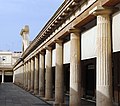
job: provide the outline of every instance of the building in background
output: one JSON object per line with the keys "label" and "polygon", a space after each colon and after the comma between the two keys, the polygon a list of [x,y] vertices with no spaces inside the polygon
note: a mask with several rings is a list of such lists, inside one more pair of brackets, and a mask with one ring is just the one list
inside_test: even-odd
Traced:
{"label": "building in background", "polygon": [[13,82],[13,66],[18,59],[20,58],[21,54],[21,52],[16,52],[4,51],[0,51],[0,82],[4,83],[5,82]]}

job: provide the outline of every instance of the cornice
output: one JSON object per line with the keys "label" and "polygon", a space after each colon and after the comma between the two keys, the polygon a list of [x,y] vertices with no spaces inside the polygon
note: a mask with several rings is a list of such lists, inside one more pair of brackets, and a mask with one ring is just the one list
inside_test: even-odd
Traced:
{"label": "cornice", "polygon": [[9,66],[0,66],[0,70],[12,70],[13,68],[13,66],[11,65],[7,65]]}
{"label": "cornice", "polygon": [[37,36],[31,43],[24,53],[23,53],[22,57],[25,58],[29,53],[32,49],[37,47],[37,43],[38,44],[51,35],[55,30],[56,29],[65,21],[68,16],[69,18],[70,13],[72,13],[77,6],[82,3],[82,1],[83,1],[85,0],[81,0],[81,3],[79,0],[69,0],[64,2],[63,3],[56,12],[47,23]]}
{"label": "cornice", "polygon": [[[85,2],[85,0],[69,0],[65,2],[63,2],[63,3],[52,17],[47,23],[37,36],[32,42],[27,49],[23,52],[22,57],[24,60],[29,54],[29,53],[34,51],[42,42],[52,34],[53,31],[54,33],[54,30],[58,28],[77,8],[80,7],[80,6],[83,1]],[[80,17],[77,17],[75,21],[74,19],[73,25],[76,21],[76,27],[79,23],[80,24],[82,25],[80,21],[81,20],[85,18],[86,18],[86,15],[88,18],[89,13],[88,11]],[[107,6],[109,4],[111,4],[112,6],[112,2],[114,2],[113,0],[100,0],[102,1],[97,0],[97,5],[100,4],[104,6],[104,5]],[[116,2],[118,1],[116,0],[115,0]],[[116,3],[113,4],[114,5]]]}

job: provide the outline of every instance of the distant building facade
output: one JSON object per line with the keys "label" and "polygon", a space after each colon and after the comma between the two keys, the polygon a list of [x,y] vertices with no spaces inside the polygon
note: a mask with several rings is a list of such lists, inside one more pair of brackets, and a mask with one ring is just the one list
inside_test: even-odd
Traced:
{"label": "distant building facade", "polygon": [[[60,105],[60,106],[65,104],[64,97],[67,92],[70,98],[69,105],[72,106],[81,106],[81,98],[89,99],[95,101],[97,106],[112,106],[113,103],[115,103],[119,106],[120,102],[120,50],[120,0],[65,0],[62,5],[61,5],[53,16],[44,27],[22,54],[21,59],[15,63],[13,70],[15,74],[15,83],[32,92],[36,95],[40,95],[40,96],[45,98],[45,100],[51,100],[51,98],[55,98],[53,105]],[[55,91],[55,97],[52,96]]]}
{"label": "distant building facade", "polygon": [[21,53],[19,52],[13,52],[13,53],[9,51],[0,51],[0,82],[4,83],[5,82],[13,82],[13,66],[18,59],[19,57],[20,59]]}

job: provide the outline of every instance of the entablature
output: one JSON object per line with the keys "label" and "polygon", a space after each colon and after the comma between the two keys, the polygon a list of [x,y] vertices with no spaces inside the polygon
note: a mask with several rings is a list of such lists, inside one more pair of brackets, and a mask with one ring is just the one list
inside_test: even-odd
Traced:
{"label": "entablature", "polygon": [[[52,43],[52,39],[58,39],[62,36],[69,34],[68,29],[72,27],[79,27],[79,28],[83,25],[84,25],[95,17],[88,13],[94,8],[94,7],[99,5],[104,6],[110,4],[112,5],[113,0],[100,0],[102,1],[96,0],[82,0],[85,2],[73,0],[69,0],[65,3],[63,3],[57,11],[50,20],[41,31],[38,35],[33,41],[31,44],[26,50],[21,57],[27,61],[31,58],[37,54],[41,51],[44,50],[44,46],[46,45],[50,45]],[[75,7],[74,8],[72,11],[71,8]],[[113,6],[115,4],[114,2]],[[73,7],[72,6],[73,4]],[[65,17],[67,18],[64,18]]]}
{"label": "entablature", "polygon": [[[38,35],[32,42],[31,44],[23,54],[22,56],[25,57],[31,52],[44,42],[48,41],[48,39],[50,39],[58,33],[72,21],[86,9],[96,1],[98,0],[92,0],[92,3],[91,0],[80,0],[82,1],[76,0],[67,0],[67,1],[63,3],[53,16],[48,22]],[[88,4],[90,5],[87,5]]]}

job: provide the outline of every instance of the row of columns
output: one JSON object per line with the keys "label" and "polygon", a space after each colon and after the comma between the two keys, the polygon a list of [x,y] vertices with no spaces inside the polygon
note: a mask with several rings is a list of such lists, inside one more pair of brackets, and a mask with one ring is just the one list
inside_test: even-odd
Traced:
{"label": "row of columns", "polygon": [[[6,76],[5,72],[7,72],[5,70],[1,70],[1,75],[2,79],[1,77],[1,83],[4,83],[5,81],[5,74]],[[12,80],[14,81],[14,75],[13,75],[12,70],[8,72],[12,73],[11,74],[10,76],[12,77],[13,76],[13,80],[12,78],[10,81],[12,82]]]}
{"label": "row of columns", "polygon": [[[111,37],[110,32],[111,34],[110,27],[110,15],[111,11],[108,9],[99,9],[101,10],[97,10],[93,13],[97,16],[97,43],[96,41],[97,49],[97,73],[96,78],[97,76],[96,91],[96,105],[99,106],[112,106],[112,75],[111,54]],[[53,98],[52,85],[52,48],[50,47],[46,47],[46,74],[45,71],[45,55],[43,51],[38,54],[33,58],[24,64],[24,87],[31,91],[32,92],[33,91],[36,95],[38,94],[43,97],[47,100],[49,100]],[[80,57],[81,53],[80,47],[81,48],[80,30],[75,28],[73,28],[69,30],[70,34],[70,106],[81,106],[81,61]],[[55,79],[55,101],[54,105],[60,105],[64,104],[64,80],[63,59],[63,42],[60,40],[55,40],[56,48],[56,58]]]}

